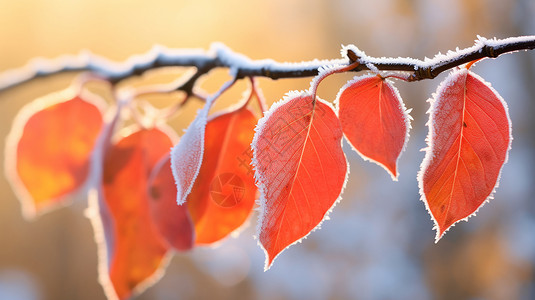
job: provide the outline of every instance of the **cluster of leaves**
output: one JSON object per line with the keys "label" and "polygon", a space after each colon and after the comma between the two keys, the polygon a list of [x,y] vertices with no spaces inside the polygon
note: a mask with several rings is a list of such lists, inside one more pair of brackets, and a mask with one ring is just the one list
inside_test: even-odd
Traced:
{"label": "cluster of leaves", "polygon": [[[398,176],[397,161],[408,140],[411,119],[397,90],[389,80],[379,75],[361,76],[349,81],[340,91],[335,101],[337,112],[327,103],[315,96],[316,88],[322,77],[347,68],[320,72],[320,79],[313,81],[310,91],[289,94],[286,98],[272,106],[259,123],[253,144],[256,177],[261,193],[258,237],[266,253],[266,270],[270,267],[273,261],[285,248],[299,241],[320,225],[340,197],[348,176],[348,164],[341,147],[342,135],[363,159],[372,161],[383,167],[396,181]],[[487,201],[491,198],[511,144],[511,127],[505,102],[489,84],[469,70],[471,63],[467,67],[454,70],[441,84],[431,100],[428,143],[424,160],[418,177],[422,198],[435,223],[437,242],[454,223],[473,215]]]}
{"label": "cluster of leaves", "polygon": [[[376,73],[355,78],[342,87],[333,105],[316,96],[317,87],[326,76],[354,69],[355,64],[325,68],[313,79],[309,90],[289,93],[266,112],[260,120],[251,105],[256,98],[262,109],[266,104],[253,78],[249,96],[236,106],[210,116],[211,106],[236,80],[229,81],[214,95],[204,99],[206,103],[179,141],[175,132],[159,117],[123,129],[124,109],[132,109],[134,98],[120,99],[110,106],[78,85],[33,102],[21,110],[8,137],[6,153],[6,173],[17,195],[22,200],[24,216],[31,218],[55,206],[67,204],[73,194],[87,192],[89,199],[88,215],[91,219],[99,249],[99,277],[109,298],[126,299],[145,288],[162,274],[161,270],[173,251],[187,251],[196,246],[213,245],[241,228],[252,213],[256,199],[259,211],[257,237],[266,254],[266,271],[284,249],[300,241],[318,227],[339,200],[348,178],[349,166],[342,148],[343,136],[364,159],[380,164],[396,181],[399,175],[397,162],[409,138],[410,116],[389,76]],[[438,240],[453,224],[474,214],[492,195],[511,144],[511,127],[505,102],[489,84],[469,70],[471,64],[453,70],[440,85],[430,101],[428,146],[418,177],[422,198],[435,223]]]}
{"label": "cluster of leaves", "polygon": [[133,109],[133,98],[123,99],[108,107],[105,102],[76,83],[68,89],[36,100],[23,108],[16,118],[8,139],[6,151],[6,174],[15,192],[21,201],[25,217],[31,219],[55,207],[68,204],[75,195],[86,194],[89,200],[87,214],[93,225],[99,249],[99,278],[109,299],[127,299],[134,293],[139,292],[163,274],[160,270],[165,267],[172,251],[186,251],[200,245],[213,245],[228,236],[244,224],[252,212],[257,192],[251,165],[252,151],[249,151],[258,117],[250,107],[253,93],[237,107],[207,118],[203,128],[205,143],[194,154],[200,154],[202,163],[194,179],[184,205],[176,205],[177,188],[171,167],[170,149],[179,143],[175,131],[158,118],[138,120],[138,124],[126,127],[122,126],[129,109]]}

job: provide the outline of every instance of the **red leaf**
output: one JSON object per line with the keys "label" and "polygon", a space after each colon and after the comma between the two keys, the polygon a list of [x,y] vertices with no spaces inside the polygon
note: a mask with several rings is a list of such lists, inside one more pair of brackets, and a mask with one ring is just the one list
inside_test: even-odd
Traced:
{"label": "red leaf", "polygon": [[188,211],[186,205],[177,205],[176,200],[176,187],[172,173],[171,168],[169,155],[167,155],[160,160],[152,171],[149,181],[149,205],[152,218],[159,232],[174,249],[181,251],[189,250],[193,247],[194,237],[194,228]]}
{"label": "red leaf", "polygon": [[498,183],[499,175],[507,157],[511,142],[511,127],[506,104],[494,89],[480,77],[463,69],[451,73],[439,87],[432,103],[430,113],[428,145],[418,178],[422,197],[434,221],[437,230],[436,241],[440,239],[446,230],[459,221],[467,218],[473,214],[487,201],[492,198],[492,194]]}
{"label": "red leaf", "polygon": [[261,193],[258,232],[259,240],[266,253],[266,270],[270,267],[274,260],[284,249],[305,237],[320,224],[335,204],[343,189],[348,171],[347,161],[341,147],[342,131],[340,123],[330,105],[322,100],[313,100],[309,93],[293,93],[272,107],[260,121],[253,141],[255,174]]}
{"label": "red leaf", "polygon": [[[102,182],[102,194],[105,211],[111,218],[112,224],[103,227],[107,245],[108,253],[103,254],[108,260],[109,278],[116,294],[119,299],[128,299],[134,291],[137,293],[155,281],[162,272],[157,272],[163,265],[169,249],[168,243],[159,233],[151,217],[149,207],[148,181],[150,173],[161,157],[165,155],[173,144],[169,136],[161,130],[156,128],[138,130],[123,138],[109,148],[105,155]],[[107,274],[100,274],[101,278]]]}
{"label": "red leaf", "polygon": [[195,225],[196,237],[196,244],[209,244],[219,241],[241,226],[247,219],[253,209],[257,189],[255,185],[251,163],[252,153],[250,148],[257,119],[249,109],[242,107],[242,108],[225,113],[210,119],[206,126],[204,152],[202,163],[198,176],[186,203],[190,212]]}
{"label": "red leaf", "polygon": [[385,168],[396,181],[398,176],[397,161],[408,139],[410,126],[409,117],[398,91],[392,84],[378,76],[357,77],[357,78],[347,83],[341,90],[338,96],[339,117],[344,134],[354,149],[358,153],[366,160],[370,160]]}
{"label": "red leaf", "polygon": [[90,156],[103,123],[101,111],[102,101],[93,100],[89,95],[75,96],[73,90],[68,90],[39,99],[25,106],[16,117],[6,145],[6,157],[5,164],[9,181],[22,204],[24,217],[31,218],[60,204],[65,204],[70,198],[86,181],[89,174]]}

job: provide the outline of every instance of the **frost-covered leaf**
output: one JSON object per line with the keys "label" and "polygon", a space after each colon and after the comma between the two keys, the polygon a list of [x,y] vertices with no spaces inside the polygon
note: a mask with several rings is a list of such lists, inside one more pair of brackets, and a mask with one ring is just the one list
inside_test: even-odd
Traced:
{"label": "frost-covered leaf", "polygon": [[364,159],[373,161],[386,169],[395,181],[398,176],[397,161],[408,139],[410,126],[409,117],[397,89],[389,81],[377,76],[365,76],[356,78],[345,85],[341,90],[337,99],[339,116],[343,131],[345,136],[353,147]]}
{"label": "frost-covered leaf", "polygon": [[193,246],[194,238],[194,229],[190,215],[187,209],[186,205],[177,205],[176,200],[176,187],[172,173],[171,168],[169,155],[165,155],[157,164],[151,172],[149,183],[149,206],[152,218],[159,232],[169,244],[173,248],[180,251],[190,250]]}
{"label": "frost-covered leaf", "polygon": [[502,167],[506,160],[511,142],[511,126],[506,104],[494,89],[480,77],[463,69],[452,72],[439,87],[431,103],[429,126],[428,145],[418,178],[422,197],[434,221],[437,232],[436,241],[440,239],[446,230],[460,220],[466,219],[477,211],[490,198],[497,184]]}
{"label": "frost-covered leaf", "polygon": [[77,96],[73,88],[34,101],[24,107],[16,117],[12,129],[7,138],[5,164],[7,177],[22,204],[24,217],[31,218],[58,205],[65,204],[75,192],[81,188],[88,178],[91,153],[103,123],[101,108],[104,102],[87,94]]}
{"label": "frost-covered leaf", "polygon": [[[152,219],[149,204],[148,182],[151,170],[155,167],[160,158],[167,154],[173,143],[167,133],[158,128],[151,129],[140,129],[123,137],[107,149],[104,157],[103,166],[102,186],[99,196],[103,198],[98,204],[104,206],[99,209],[99,213],[105,212],[102,228],[104,232],[100,233],[105,238],[106,252],[100,250],[101,261],[108,261],[107,268],[100,268],[100,279],[107,289],[108,298],[115,295],[120,299],[126,299],[151,285],[164,272],[161,268],[165,265],[166,257],[169,252],[169,245],[159,233],[157,227]],[[112,294],[106,286],[107,281],[111,283]],[[101,274],[104,270],[109,274]]]}
{"label": "frost-covered leaf", "polygon": [[251,213],[255,200],[257,189],[255,185],[253,170],[251,164],[252,152],[250,148],[257,119],[246,106],[210,118],[206,126],[205,137],[204,154],[200,171],[190,194],[187,199],[186,204],[194,222],[196,235],[196,244],[209,244],[219,241],[243,225]]}
{"label": "frost-covered leaf", "polygon": [[215,100],[225,91],[233,85],[234,79],[224,84],[218,92],[208,98],[203,108],[199,110],[197,115],[184,134],[181,138],[180,142],[173,147],[170,154],[171,162],[171,166],[177,189],[177,203],[183,205],[192,189],[201,167],[205,142],[204,138],[206,125],[208,120],[208,114]]}
{"label": "frost-covered leaf", "polygon": [[187,129],[185,134],[181,138],[180,142],[173,147],[170,154],[171,162],[171,167],[177,188],[177,195],[176,200],[178,204],[183,204],[186,200],[189,193],[190,193],[201,166],[202,162],[204,146],[204,136],[210,105],[207,103],[204,108],[199,111],[197,116]]}
{"label": "frost-covered leaf", "polygon": [[313,100],[309,93],[292,93],[273,106],[259,122],[253,142],[255,175],[261,193],[259,222],[257,230],[259,241],[266,253],[266,270],[270,267],[276,257],[289,246],[305,237],[322,222],[339,197],[343,189],[348,172],[347,160],[341,146],[341,140],[343,135],[340,123],[329,103],[319,99]]}

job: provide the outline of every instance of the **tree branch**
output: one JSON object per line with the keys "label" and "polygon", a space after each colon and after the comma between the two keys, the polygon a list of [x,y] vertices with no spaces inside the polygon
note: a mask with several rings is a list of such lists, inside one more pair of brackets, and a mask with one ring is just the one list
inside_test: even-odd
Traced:
{"label": "tree branch", "polygon": [[445,71],[472,61],[484,58],[495,58],[502,54],[514,52],[522,50],[531,50],[535,49],[535,36],[531,36],[513,37],[499,40],[497,39],[488,39],[478,36],[474,46],[459,50],[454,51],[450,51],[446,54],[438,54],[432,59],[427,59],[423,61],[410,58],[377,58],[366,56],[364,53],[353,46],[346,46],[343,50],[352,62],[358,60],[361,64],[360,68],[353,69],[358,70],[370,69],[362,65],[372,64],[375,68],[384,71],[406,71],[412,73],[408,77],[408,81],[417,81],[427,79],[433,79],[441,73]]}
{"label": "tree branch", "polygon": [[258,60],[253,60],[241,54],[234,52],[222,44],[214,43],[209,51],[196,50],[192,51],[186,51],[170,49],[160,46],[155,47],[146,54],[133,56],[123,63],[112,62],[106,59],[84,51],[78,55],[68,55],[50,60],[38,58],[31,61],[25,67],[0,73],[0,91],[19,85],[32,79],[64,72],[73,72],[88,71],[115,84],[127,78],[142,74],[146,71],[163,67],[178,66],[197,68],[197,72],[178,89],[184,91],[189,95],[193,95],[193,88],[198,78],[216,68],[229,68],[237,75],[237,79],[248,77],[265,77],[273,79],[311,77],[318,74],[318,69],[334,65],[344,65],[357,61],[361,64],[351,71],[373,70],[407,72],[407,81],[414,81],[434,78],[439,74],[450,69],[478,59],[487,57],[494,58],[502,54],[523,50],[530,50],[535,49],[535,36],[525,36],[498,40],[494,39],[490,40],[480,37],[476,41],[474,46],[456,51],[450,51],[445,55],[439,53],[433,59],[419,60],[411,58],[377,58],[368,56],[353,45],[343,47],[342,51],[343,59],[319,60],[296,63],[281,63],[270,59]]}

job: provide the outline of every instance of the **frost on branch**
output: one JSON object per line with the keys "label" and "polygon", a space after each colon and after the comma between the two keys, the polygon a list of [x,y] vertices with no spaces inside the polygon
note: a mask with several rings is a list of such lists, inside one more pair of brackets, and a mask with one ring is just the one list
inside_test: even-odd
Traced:
{"label": "frost on branch", "polygon": [[428,147],[418,177],[422,198],[435,223],[437,241],[454,224],[473,215],[487,201],[491,198],[498,181],[502,167],[506,161],[512,140],[511,126],[506,103],[493,88],[480,77],[465,69],[453,71],[441,84],[431,102],[429,126]]}
{"label": "frost on branch", "polygon": [[254,152],[253,162],[257,184],[260,190],[260,212],[257,230],[258,239],[266,255],[265,270],[269,268],[277,256],[285,249],[305,237],[313,230],[318,227],[340,198],[348,172],[348,164],[341,146],[342,132],[340,123],[331,106],[318,98],[313,100],[309,93],[297,93],[293,92],[271,108],[259,122],[252,145]]}

